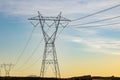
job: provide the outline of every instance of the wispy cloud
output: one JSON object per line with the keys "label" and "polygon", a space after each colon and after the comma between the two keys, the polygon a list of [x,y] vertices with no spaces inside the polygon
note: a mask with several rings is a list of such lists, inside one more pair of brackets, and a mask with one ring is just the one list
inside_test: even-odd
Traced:
{"label": "wispy cloud", "polygon": [[109,0],[99,1],[99,5],[98,6],[98,1],[96,0],[87,1],[85,0],[59,0],[61,1],[57,0],[31,0],[27,1],[27,0],[1,0],[0,7],[0,12],[3,12],[7,14],[18,15],[30,15],[34,13],[39,10],[40,11],[43,13],[46,13],[46,15],[49,11],[49,14],[55,14],[61,11],[65,13],[63,14],[71,14],[84,13],[88,13],[90,11],[97,10],[103,8],[107,6],[110,6],[116,3],[117,3],[117,1],[111,0]]}
{"label": "wispy cloud", "polygon": [[[112,39],[108,38],[98,37],[97,36],[93,38],[92,36],[90,37],[80,37],[70,36],[66,36],[65,39],[72,42],[77,45],[82,45],[86,46],[84,47],[87,51],[87,49],[94,51],[93,50],[97,52],[100,52],[108,54],[116,55],[120,55],[120,49],[119,51],[120,47],[120,43],[119,39]],[[82,47],[78,47],[76,48],[80,48]]]}

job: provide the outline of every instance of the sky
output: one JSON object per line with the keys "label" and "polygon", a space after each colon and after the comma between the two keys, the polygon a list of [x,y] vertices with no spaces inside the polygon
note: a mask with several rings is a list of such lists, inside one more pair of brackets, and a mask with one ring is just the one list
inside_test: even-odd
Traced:
{"label": "sky", "polygon": [[[14,64],[14,66],[11,71],[11,76],[26,76],[35,75],[39,76],[40,72],[41,62],[44,49],[44,44],[42,32],[40,26],[36,27],[29,43],[23,54],[17,64],[15,64],[17,60],[20,55],[21,54],[30,35],[34,27],[33,26],[28,19],[29,18],[33,17],[38,15],[37,11],[41,11],[39,12],[44,16],[56,16],[61,12],[62,12],[62,16],[68,19],[73,20],[93,13],[110,7],[115,5],[120,4],[120,0],[65,0],[12,0],[0,0],[0,64],[7,63],[5,64],[12,63]],[[106,21],[91,24],[83,25],[78,25],[76,24],[81,24],[93,21],[119,16],[120,12],[120,7],[118,7],[107,11],[81,20],[73,21],[69,22],[69,24],[59,36],[56,40],[55,45],[56,43],[56,50],[57,52],[60,69],[61,75],[63,77],[68,77],[86,75],[99,76],[120,76],[120,62],[119,64],[120,58],[120,24],[106,26],[94,27],[89,27],[90,26],[99,25],[103,25],[113,23],[119,23],[119,18],[114,19]],[[36,47],[40,43],[40,45],[37,49],[32,57],[31,58],[30,56]],[[5,74],[4,68],[2,68],[2,76],[6,75]],[[24,62],[30,57],[31,59],[26,63]],[[90,28],[82,28],[86,26]],[[32,23],[36,24],[36,21]]]}

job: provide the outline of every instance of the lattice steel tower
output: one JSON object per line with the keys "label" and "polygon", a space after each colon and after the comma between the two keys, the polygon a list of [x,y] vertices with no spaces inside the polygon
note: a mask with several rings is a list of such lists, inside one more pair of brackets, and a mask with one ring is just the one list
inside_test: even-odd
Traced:
{"label": "lattice steel tower", "polygon": [[10,72],[14,65],[12,64],[2,64],[3,69],[4,67],[5,72],[5,76],[8,76],[6,77],[10,76]]}
{"label": "lattice steel tower", "polygon": [[65,18],[61,16],[61,12],[57,17],[50,17],[42,16],[38,11],[38,16],[27,19],[30,20],[34,20],[39,21],[39,23],[41,27],[44,38],[45,43],[45,47],[44,50],[42,63],[40,73],[40,77],[45,77],[46,69],[47,71],[48,66],[51,66],[52,65],[54,73],[55,73],[55,77],[58,78],[60,78],[61,77],[58,63],[57,55],[56,53],[55,42],[57,35],[57,33],[59,30],[60,25],[61,27],[65,28],[70,20]]}

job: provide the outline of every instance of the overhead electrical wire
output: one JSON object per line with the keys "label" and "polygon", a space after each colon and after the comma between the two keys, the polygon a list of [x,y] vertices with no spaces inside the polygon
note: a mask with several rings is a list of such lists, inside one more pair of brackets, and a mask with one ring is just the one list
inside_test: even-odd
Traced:
{"label": "overhead electrical wire", "polygon": [[29,37],[27,42],[26,43],[24,48],[20,55],[18,57],[15,63],[16,66],[24,53],[30,41],[32,36],[35,29],[35,27],[34,27]]}
{"label": "overhead electrical wire", "polygon": [[120,18],[120,16],[114,16],[116,17],[112,17],[104,19],[93,21],[85,23],[78,24],[72,25],[68,25],[70,26],[74,26],[85,25],[95,23],[106,21],[112,20],[118,18]]}
{"label": "overhead electrical wire", "polygon": [[[17,59],[15,63],[16,66],[18,63],[25,51],[28,46],[29,43],[35,30],[37,25],[40,23],[36,23],[38,24],[34,25],[34,28],[32,30],[32,32],[31,32],[29,37],[25,45],[25,46],[20,54]],[[32,25],[32,22],[31,23]]]}
{"label": "overhead electrical wire", "polygon": [[88,28],[97,27],[108,26],[120,24],[120,22],[115,22],[117,23],[113,23],[101,25],[97,25],[85,26],[75,27],[78,28]]}
{"label": "overhead electrical wire", "polygon": [[104,9],[99,11],[85,16],[72,20],[70,21],[74,22],[72,21],[77,21],[85,18],[93,16],[98,14],[101,13],[105,12],[118,7],[120,6],[120,4],[117,4],[117,5]]}
{"label": "overhead electrical wire", "polygon": [[[39,43],[36,47],[31,54],[23,64],[22,66],[21,66],[17,69],[16,70],[20,69],[26,64],[30,61],[31,58],[34,54],[42,42],[43,40],[43,38],[42,38]],[[53,23],[50,25],[49,26],[46,22],[45,24],[50,28],[47,29],[47,33],[53,24],[54,26],[54,23]],[[32,22],[31,24],[34,26],[35,26]],[[35,62],[37,62],[36,60]],[[35,64],[35,63],[34,62],[34,64]]]}
{"label": "overhead electrical wire", "polygon": [[[30,61],[31,58],[34,54],[42,42],[43,40],[43,38],[42,38],[36,47],[31,54],[23,64],[21,67],[18,68],[20,69],[26,64]],[[47,33],[51,27],[54,23],[50,24],[52,25],[45,24],[50,28],[47,29]],[[32,22],[33,26],[36,26],[33,24]]]}
{"label": "overhead electrical wire", "polygon": [[63,27],[62,30],[58,33],[57,37],[57,39],[66,27],[67,27],[68,23],[66,25],[62,25],[61,23],[59,24]]}
{"label": "overhead electrical wire", "polygon": [[29,62],[31,58],[37,50],[42,42],[44,40],[42,39],[36,47],[32,52],[31,54],[23,64],[18,68],[15,70],[19,70],[23,68],[23,66]]}
{"label": "overhead electrical wire", "polygon": [[23,69],[21,70],[23,71],[27,69],[32,68],[32,66],[34,66],[40,59],[41,61],[41,55],[35,62]]}

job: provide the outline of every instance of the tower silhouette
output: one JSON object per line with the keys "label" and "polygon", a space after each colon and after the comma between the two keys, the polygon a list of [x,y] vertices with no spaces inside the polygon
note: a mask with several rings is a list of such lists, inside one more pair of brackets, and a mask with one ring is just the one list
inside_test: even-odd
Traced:
{"label": "tower silhouette", "polygon": [[[50,17],[42,16],[38,10],[38,16],[27,19],[30,20],[39,21],[43,35],[45,43],[45,46],[43,56],[41,68],[40,73],[40,77],[45,77],[45,73],[46,73],[48,67],[51,66],[53,67],[52,70],[55,75],[56,78],[60,78],[61,77],[59,67],[57,56],[55,44],[55,39],[56,41],[57,34],[59,30],[59,28],[60,26],[64,28],[65,28],[70,20],[65,18],[61,16],[61,12],[57,17]],[[48,28],[50,28],[49,32],[48,29]]]}
{"label": "tower silhouette", "polygon": [[2,64],[3,69],[4,67],[5,72],[5,76],[8,76],[6,77],[10,76],[10,72],[13,66],[13,64]]}

